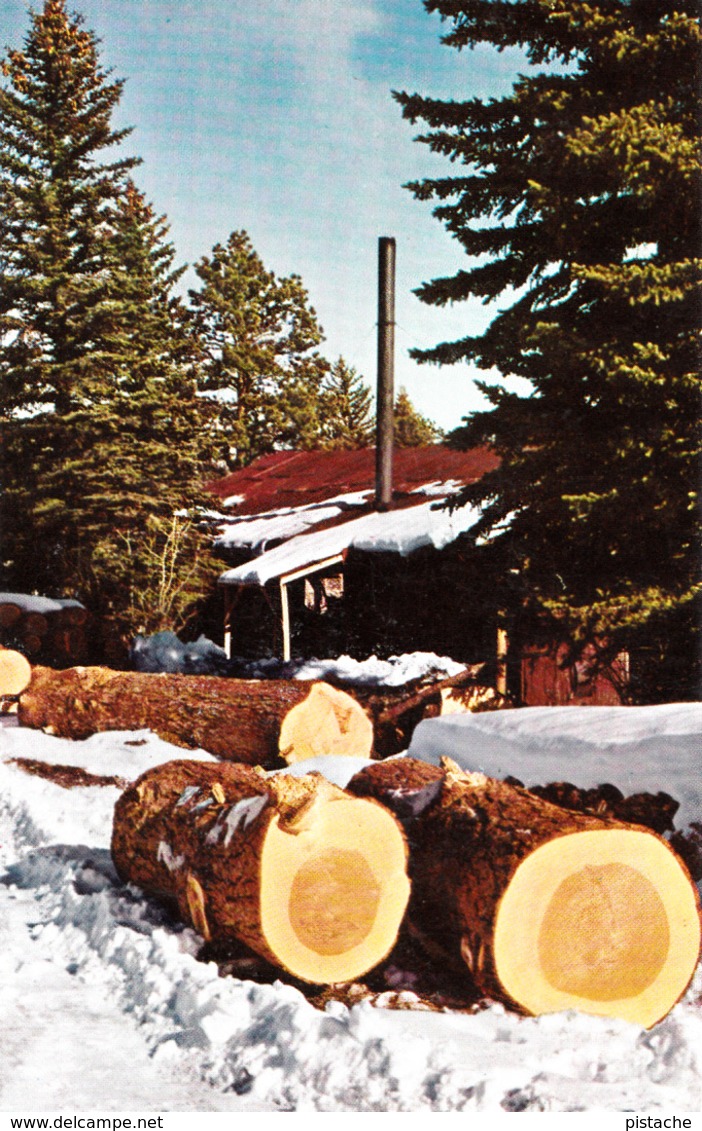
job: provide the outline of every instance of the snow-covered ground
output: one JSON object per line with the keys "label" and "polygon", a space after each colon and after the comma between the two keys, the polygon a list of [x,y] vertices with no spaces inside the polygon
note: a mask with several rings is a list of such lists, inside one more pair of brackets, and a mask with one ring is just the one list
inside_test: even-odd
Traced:
{"label": "snow-covered ground", "polygon": [[[216,965],[197,961],[200,939],[115,876],[108,850],[117,786],[82,786],[70,790],[21,770],[11,759],[31,758],[131,780],[149,766],[185,753],[145,732],[103,734],[75,743],[5,723],[0,731],[0,1112],[93,1111],[223,1112],[310,1111],[361,1112],[698,1112],[702,1107],[702,978],[699,970],[686,998],[649,1032],[627,1022],[569,1013],[522,1019],[495,1005],[475,1013],[385,1009],[365,1002],[350,1008],[333,1001],[324,1012],[314,1008],[297,989],[280,981],[269,986],[220,976]],[[567,708],[529,724],[529,711],[510,711],[472,717],[479,731],[447,738],[424,723],[412,753],[431,758],[433,737],[456,760],[467,750],[492,749],[496,771],[526,777],[531,749],[531,769],[586,785],[600,773],[595,754],[620,738],[620,750],[633,765],[639,748],[646,766],[655,770],[654,738],[671,756],[661,758],[656,789],[668,789],[672,762],[697,734],[702,752],[702,705],[656,709],[648,715],[636,707],[606,719],[601,708]],[[690,815],[701,784],[695,758],[675,770]],[[410,991],[400,995],[406,1008],[419,1003]],[[335,758],[329,769],[338,779],[344,769]],[[548,749],[547,766],[536,761]]]}

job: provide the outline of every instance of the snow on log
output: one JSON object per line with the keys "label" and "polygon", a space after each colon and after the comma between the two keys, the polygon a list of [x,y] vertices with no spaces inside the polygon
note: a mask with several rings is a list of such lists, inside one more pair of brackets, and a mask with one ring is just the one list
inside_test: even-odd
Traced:
{"label": "snow on log", "polygon": [[698,893],[683,863],[663,839],[643,826],[566,810],[521,788],[475,773],[464,773],[446,758],[440,767],[407,758],[373,764],[350,780],[348,791],[380,800],[411,825],[411,924],[432,945],[465,964],[482,993],[534,1015],[574,1008],[587,1013],[619,1017],[649,1027],[665,1016],[687,988],[700,956],[700,925]]}
{"label": "snow on log", "polygon": [[353,697],[320,682],[241,680],[208,676],[122,672],[99,667],[79,667],[58,671],[38,666],[33,669],[31,683],[19,700],[19,723],[62,737],[82,739],[100,731],[149,729],[163,739],[189,749],[201,748],[223,759],[268,766],[326,754],[369,756],[373,739],[372,723]]}
{"label": "snow on log", "polygon": [[262,771],[230,763],[214,764],[185,760],[165,763],[146,772],[122,794],[115,808],[111,854],[120,877],[155,896],[176,901],[181,916],[207,940],[222,944],[236,940],[299,979],[316,985],[354,980],[383,960],[394,945],[409,897],[406,845],[400,825],[388,810],[374,801],[352,797],[315,773],[299,778],[286,774],[266,776]]}
{"label": "snow on log", "polygon": [[29,685],[31,678],[31,665],[24,655],[14,650],[0,647],[0,698],[19,696]]}

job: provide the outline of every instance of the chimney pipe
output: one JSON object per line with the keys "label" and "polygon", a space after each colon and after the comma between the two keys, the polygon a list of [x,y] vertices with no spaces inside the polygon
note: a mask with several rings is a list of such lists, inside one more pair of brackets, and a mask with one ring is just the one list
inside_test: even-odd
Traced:
{"label": "chimney pipe", "polygon": [[395,315],[395,269],[396,243],[393,237],[379,237],[378,278],[378,345],[376,427],[376,510],[388,511],[392,498],[392,465],[394,418],[394,337]]}

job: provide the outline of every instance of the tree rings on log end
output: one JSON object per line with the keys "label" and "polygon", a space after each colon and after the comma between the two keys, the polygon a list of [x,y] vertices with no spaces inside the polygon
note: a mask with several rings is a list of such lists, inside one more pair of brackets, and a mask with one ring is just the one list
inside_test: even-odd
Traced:
{"label": "tree rings on log end", "polygon": [[238,764],[177,760],[152,767],[125,791],[116,802],[111,846],[113,861],[121,879],[177,906],[180,914],[206,940],[220,947],[236,941],[301,980],[315,984],[352,981],[380,963],[394,947],[410,894],[405,835],[395,817],[376,801],[352,796],[319,775],[266,774]]}
{"label": "tree rings on log end", "polygon": [[19,695],[29,686],[32,676],[32,671],[30,663],[22,653],[9,649],[0,648],[0,697],[6,696],[10,697]]}
{"label": "tree rings on log end", "polygon": [[372,722],[358,702],[346,693],[322,682],[313,684],[307,697],[291,709],[282,721],[278,744],[281,757],[289,764],[319,756],[330,755],[369,757],[373,746],[374,735]]}
{"label": "tree rings on log end", "polygon": [[277,819],[269,827],[261,857],[260,919],[262,936],[279,963],[300,980],[321,984],[350,981],[362,975],[385,958],[395,943],[409,897],[405,840],[393,816],[372,800],[321,798],[300,830]]}
{"label": "tree rings on log end", "polygon": [[648,1028],[663,1018],[687,989],[700,955],[700,916],[695,890],[682,864],[662,840],[648,832],[619,828],[571,833],[542,844],[519,864],[499,903],[494,930],[494,962],[496,975],[507,994],[528,1013],[539,1014],[569,1009],[626,1019]]}

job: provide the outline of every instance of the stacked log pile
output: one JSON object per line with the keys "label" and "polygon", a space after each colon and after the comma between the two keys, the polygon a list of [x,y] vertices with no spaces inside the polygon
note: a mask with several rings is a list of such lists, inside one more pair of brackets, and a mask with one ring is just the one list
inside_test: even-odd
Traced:
{"label": "stacked log pile", "polygon": [[89,613],[79,602],[71,599],[53,599],[15,593],[0,593],[0,646],[20,651],[33,662],[49,663],[58,666],[68,666],[86,661],[89,651],[88,625]]}

